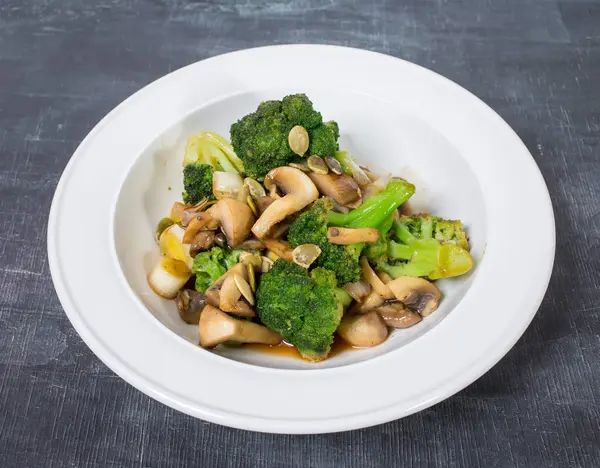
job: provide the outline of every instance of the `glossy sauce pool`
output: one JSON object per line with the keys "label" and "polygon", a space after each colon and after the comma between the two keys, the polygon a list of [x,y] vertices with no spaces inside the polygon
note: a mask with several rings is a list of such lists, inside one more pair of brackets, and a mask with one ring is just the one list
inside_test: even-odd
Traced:
{"label": "glossy sauce pool", "polygon": [[[255,351],[271,355],[294,358],[298,359],[302,359],[296,347],[287,343],[283,342],[280,345],[273,346],[262,344],[247,344],[243,345],[244,349]],[[357,351],[361,349],[350,345],[341,339],[336,337],[332,345],[328,358],[332,357],[341,353]]]}

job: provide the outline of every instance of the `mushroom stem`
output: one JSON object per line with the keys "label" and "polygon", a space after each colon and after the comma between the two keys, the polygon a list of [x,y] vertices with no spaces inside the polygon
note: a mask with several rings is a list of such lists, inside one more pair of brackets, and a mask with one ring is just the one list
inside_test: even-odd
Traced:
{"label": "mushroom stem", "polygon": [[279,334],[261,325],[245,320],[234,319],[218,309],[210,305],[206,305],[200,316],[199,325],[199,330],[200,346],[207,348],[213,347],[226,341],[236,341],[242,343],[259,343],[273,345],[280,343],[282,339]]}
{"label": "mushroom stem", "polygon": [[329,241],[334,244],[345,245],[349,245],[359,243],[370,243],[377,242],[380,234],[378,229],[374,228],[358,228],[354,229],[337,227],[329,227],[327,235]]}
{"label": "mushroom stem", "polygon": [[284,219],[288,216],[302,209],[319,197],[319,192],[313,183],[307,175],[298,169],[287,166],[283,166],[271,170],[267,175],[265,180],[271,180],[272,185],[282,189],[286,195],[270,204],[261,215],[252,228],[252,232],[260,239],[264,238],[273,226]]}
{"label": "mushroom stem", "polygon": [[366,257],[362,256],[360,259],[360,263],[362,275],[365,280],[370,284],[374,291],[385,299],[390,299],[394,297],[393,293],[388,287],[377,275],[371,267]]}

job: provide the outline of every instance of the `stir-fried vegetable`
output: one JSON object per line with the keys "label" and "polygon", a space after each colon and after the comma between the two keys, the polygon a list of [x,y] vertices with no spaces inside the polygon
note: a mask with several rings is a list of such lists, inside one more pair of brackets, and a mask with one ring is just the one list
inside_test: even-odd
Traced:
{"label": "stir-fried vegetable", "polygon": [[258,343],[275,346],[283,340],[295,346],[304,359],[315,362],[327,359],[335,336],[356,347],[376,346],[386,340],[391,330],[414,326],[438,308],[443,294],[430,280],[464,274],[474,266],[462,222],[423,214],[403,217],[398,210],[415,192],[414,184],[385,173],[382,177],[359,165],[348,152],[338,150],[339,128],[335,121],[325,122],[305,94],[292,94],[279,101],[266,101],[231,126],[231,144],[215,132],[201,132],[188,139],[184,157],[182,202],[175,202],[169,216],[158,223],[155,234],[162,256],[148,275],[148,284],[160,297],[175,299],[181,319],[198,327],[200,345],[207,348]]}

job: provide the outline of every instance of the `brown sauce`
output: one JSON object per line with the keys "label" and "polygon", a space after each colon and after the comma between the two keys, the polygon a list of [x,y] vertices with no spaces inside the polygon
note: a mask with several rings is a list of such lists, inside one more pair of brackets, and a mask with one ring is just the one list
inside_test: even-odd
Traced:
{"label": "brown sauce", "polygon": [[[249,350],[255,351],[275,356],[294,358],[298,359],[302,359],[296,347],[286,342],[283,342],[278,345],[273,346],[262,344],[245,344],[242,348]],[[332,345],[328,358],[350,351],[354,351],[362,348],[357,348],[350,345],[340,338],[336,337]]]}

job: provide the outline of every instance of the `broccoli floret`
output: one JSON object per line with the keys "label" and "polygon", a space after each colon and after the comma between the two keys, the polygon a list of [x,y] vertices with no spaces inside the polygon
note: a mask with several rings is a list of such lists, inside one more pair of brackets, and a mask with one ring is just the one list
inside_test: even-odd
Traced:
{"label": "broccoli floret", "polygon": [[329,151],[333,145],[337,149],[336,125],[329,123],[323,125],[321,114],[314,109],[311,101],[303,94],[285,96],[282,101],[266,101],[260,104],[256,111],[245,116],[232,125],[230,131],[232,144],[235,151],[243,161],[246,173],[249,177],[260,178],[267,174],[271,169],[288,164],[296,156],[289,147],[288,136],[291,129],[296,125],[301,125],[308,131],[310,139],[315,138],[318,152],[309,154],[318,154],[326,156],[331,154],[320,154],[324,150]]}
{"label": "broccoli floret", "polygon": [[281,102],[282,106],[282,110],[288,121],[292,122],[295,125],[300,125],[308,129],[309,129],[319,126],[322,122],[322,117],[320,113],[313,108],[313,105],[309,98],[304,94],[295,94],[284,97]]}
{"label": "broccoli floret", "polygon": [[272,168],[287,165],[294,156],[288,144],[288,134],[293,126],[281,111],[281,101],[268,101],[261,104],[255,112],[247,115],[232,125],[230,132],[233,147],[244,163],[246,173],[249,177],[258,178],[267,174]]}
{"label": "broccoli floret", "polygon": [[360,252],[351,246],[336,245],[329,242],[327,236],[327,226],[328,214],[333,207],[333,201],[328,198],[320,198],[311,207],[299,215],[290,228],[287,238],[292,248],[304,244],[315,244],[320,247],[321,253],[316,262],[318,266],[323,267],[335,273],[337,280],[340,285],[359,280],[360,276],[359,256]]}
{"label": "broccoli floret", "polygon": [[333,340],[333,335],[339,325],[343,312],[343,305],[337,298],[334,274],[322,268],[316,268],[310,275],[304,268],[279,258],[268,273],[263,274],[256,292],[257,310],[260,319],[267,327],[280,333],[285,340],[296,346],[303,358],[312,361],[321,361],[327,357]]}
{"label": "broccoli floret", "polygon": [[441,278],[461,275],[469,271],[473,265],[473,260],[468,251],[469,245],[461,221],[446,220],[426,214],[420,214],[411,216],[401,216],[399,220],[394,220],[392,231],[393,235],[399,242],[392,239],[388,241],[387,260],[378,259],[378,269],[384,271],[394,278],[401,276],[426,277],[432,280]]}
{"label": "broccoli floret", "polygon": [[205,292],[208,287],[239,261],[241,251],[226,249],[216,246],[205,252],[198,253],[194,259],[192,267],[192,273],[196,275],[195,285],[196,291]]}
{"label": "broccoli floret", "polygon": [[212,185],[212,177],[214,170],[212,166],[203,163],[195,162],[185,166],[183,170],[183,182],[184,186],[183,199],[184,203],[194,205],[198,203],[205,198],[213,198]]}
{"label": "broccoli floret", "polygon": [[389,182],[384,190],[377,194],[372,196],[366,200],[357,208],[346,213],[329,212],[328,220],[330,225],[353,228],[379,227],[401,204],[405,202],[414,194],[415,188],[412,184],[406,181],[398,179],[394,179]]}
{"label": "broccoli floret", "polygon": [[394,216],[390,216],[377,228],[380,232],[380,237],[378,241],[374,243],[368,244],[364,250],[364,254],[371,263],[376,264],[387,261],[388,259],[389,232],[393,224]]}
{"label": "broccoli floret", "polygon": [[212,185],[212,178],[214,170],[236,173],[244,172],[243,162],[236,155],[231,145],[221,136],[213,132],[201,132],[188,138],[184,158],[184,168],[183,172],[184,184],[183,201],[188,204],[196,204],[205,197],[213,198]]}
{"label": "broccoli floret", "polygon": [[334,156],[338,148],[337,140],[339,133],[339,129],[336,122],[329,122],[325,124],[322,124],[310,130],[309,131],[309,146],[308,153],[311,155],[318,155],[322,157],[330,156]]}

